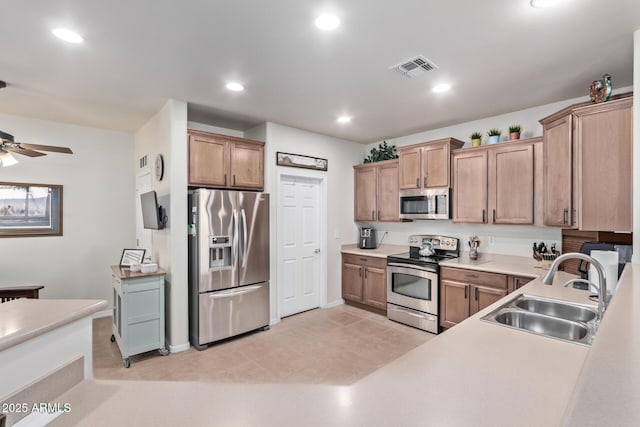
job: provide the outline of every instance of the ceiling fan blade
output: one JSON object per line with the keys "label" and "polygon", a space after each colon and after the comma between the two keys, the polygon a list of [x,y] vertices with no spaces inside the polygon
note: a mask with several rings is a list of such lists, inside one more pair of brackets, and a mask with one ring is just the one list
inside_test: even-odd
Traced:
{"label": "ceiling fan blade", "polygon": [[30,157],[37,157],[44,156],[47,154],[36,151],[30,150],[31,149],[26,149],[19,147],[10,147],[6,146],[8,147],[3,147],[4,150],[18,154],[24,155]]}
{"label": "ceiling fan blade", "polygon": [[56,152],[60,153],[73,154],[72,150],[66,147],[52,146],[35,144],[23,143],[19,143],[20,147],[27,149],[47,151]]}

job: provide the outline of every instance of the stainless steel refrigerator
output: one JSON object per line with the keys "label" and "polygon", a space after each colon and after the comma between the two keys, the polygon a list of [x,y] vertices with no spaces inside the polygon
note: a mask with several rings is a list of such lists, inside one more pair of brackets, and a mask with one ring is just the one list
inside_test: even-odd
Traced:
{"label": "stainless steel refrigerator", "polygon": [[220,190],[198,189],[189,192],[189,284],[190,336],[191,344],[201,351],[209,343],[260,328],[267,329],[269,324],[269,194]]}

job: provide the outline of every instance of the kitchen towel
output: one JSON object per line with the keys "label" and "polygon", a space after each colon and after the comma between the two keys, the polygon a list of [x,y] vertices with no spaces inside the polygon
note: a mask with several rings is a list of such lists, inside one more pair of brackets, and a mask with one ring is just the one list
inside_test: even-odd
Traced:
{"label": "kitchen towel", "polygon": [[[591,250],[591,256],[602,264],[605,272],[607,290],[608,294],[613,294],[617,285],[618,279],[618,251],[611,251]],[[595,284],[599,284],[599,277],[598,273],[593,266],[590,266],[589,273],[589,280]]]}

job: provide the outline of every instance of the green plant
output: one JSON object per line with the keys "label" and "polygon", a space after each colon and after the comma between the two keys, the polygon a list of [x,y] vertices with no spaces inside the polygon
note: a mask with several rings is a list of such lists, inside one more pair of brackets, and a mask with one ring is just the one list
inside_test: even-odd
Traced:
{"label": "green plant", "polygon": [[376,149],[376,147],[372,148],[370,154],[364,159],[364,163],[371,163],[398,158],[397,150],[395,145],[388,145],[384,140],[382,144],[381,142]]}
{"label": "green plant", "polygon": [[500,136],[502,132],[500,129],[494,128],[492,129],[491,129],[487,132],[488,136]]}
{"label": "green plant", "polygon": [[521,126],[519,125],[511,125],[513,126],[509,126],[509,132],[512,133],[517,133],[521,132]]}
{"label": "green plant", "polygon": [[470,137],[472,139],[481,139],[483,134],[481,133],[483,132],[473,132]]}

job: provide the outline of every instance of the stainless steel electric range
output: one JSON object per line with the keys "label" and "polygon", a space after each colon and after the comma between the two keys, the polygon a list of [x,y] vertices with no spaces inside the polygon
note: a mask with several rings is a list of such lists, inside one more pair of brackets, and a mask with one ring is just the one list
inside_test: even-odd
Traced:
{"label": "stainless steel electric range", "polygon": [[[389,319],[436,334],[439,333],[439,261],[456,258],[459,256],[459,238],[430,235],[414,235],[409,237],[409,252],[387,256],[387,314]],[[429,252],[433,253],[429,256],[422,256]]]}

